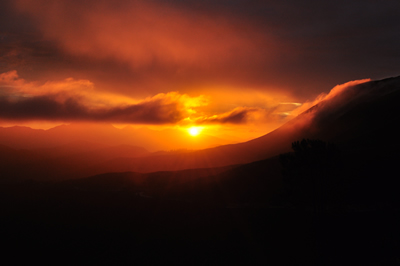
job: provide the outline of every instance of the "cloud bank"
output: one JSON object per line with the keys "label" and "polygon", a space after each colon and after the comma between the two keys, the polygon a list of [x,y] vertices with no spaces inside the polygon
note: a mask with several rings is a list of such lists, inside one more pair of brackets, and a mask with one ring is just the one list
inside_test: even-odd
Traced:
{"label": "cloud bank", "polygon": [[91,121],[121,123],[144,124],[152,124],[156,125],[165,124],[173,124],[177,123],[195,112],[193,108],[207,104],[207,100],[203,96],[193,97],[175,92],[163,93],[141,100],[128,99],[124,97],[116,95],[104,94],[95,91],[93,83],[87,80],[76,80],[69,78],[63,81],[55,82],[47,82],[41,85],[33,83],[28,83],[24,80],[19,78],[16,70],[0,74],[0,118],[4,120],[36,120],[59,121]]}
{"label": "cloud bank", "polygon": [[197,125],[238,125],[278,123],[282,123],[302,114],[313,121],[323,120],[331,114],[341,114],[347,112],[342,108],[348,108],[360,102],[373,100],[380,92],[370,79],[356,80],[335,86],[328,94],[321,94],[314,100],[303,104],[299,103],[283,102],[268,107],[250,106],[238,106],[224,112],[213,113],[207,110],[210,103],[209,97],[202,95],[194,97],[176,92],[160,93],[156,95],[142,99],[136,99],[121,95],[98,91],[90,80],[78,80],[71,78],[59,81],[35,82],[28,82],[18,76],[17,71],[10,71],[0,74],[0,120],[17,121],[54,121],[65,122],[80,121],[131,124],[166,125],[178,125],[182,126]]}
{"label": "cloud bank", "polygon": [[251,122],[261,123],[270,122],[275,119],[284,108],[275,106],[268,109],[257,107],[250,107],[240,106],[222,113],[212,114],[208,111],[198,109],[209,106],[209,98],[203,95],[194,97],[176,92],[161,93],[144,99],[134,99],[129,97],[97,91],[94,84],[88,80],[78,80],[71,78],[59,81],[48,81],[44,83],[34,82],[28,82],[18,76],[16,70],[0,74],[0,119],[12,121],[58,121],[62,122],[81,121],[135,124],[168,125],[189,125],[193,124],[202,125],[228,124],[239,125]]}

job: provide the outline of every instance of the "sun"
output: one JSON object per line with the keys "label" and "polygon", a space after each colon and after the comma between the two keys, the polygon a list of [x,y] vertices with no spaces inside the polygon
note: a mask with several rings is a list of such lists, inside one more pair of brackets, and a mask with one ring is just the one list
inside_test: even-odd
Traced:
{"label": "sun", "polygon": [[201,127],[197,127],[193,126],[193,127],[188,128],[188,133],[192,136],[198,136],[202,130],[202,128]]}

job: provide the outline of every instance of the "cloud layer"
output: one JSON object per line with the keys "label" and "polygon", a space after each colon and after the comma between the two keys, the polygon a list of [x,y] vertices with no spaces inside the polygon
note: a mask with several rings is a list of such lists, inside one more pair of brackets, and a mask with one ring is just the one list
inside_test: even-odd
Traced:
{"label": "cloud layer", "polygon": [[188,12],[162,2],[148,1],[118,1],[114,2],[84,1],[77,1],[17,0],[17,6],[19,10],[28,14],[35,19],[46,38],[56,42],[67,52],[75,55],[103,59],[111,58],[128,63],[134,68],[151,65],[155,62],[175,64],[205,66],[223,62],[233,57],[254,57],[259,53],[255,50],[262,45],[266,45],[266,38],[253,33],[249,25],[242,24],[232,19],[213,17],[200,13]]}
{"label": "cloud layer", "polygon": [[210,113],[199,109],[209,106],[209,98],[203,95],[192,97],[176,92],[162,93],[143,99],[136,99],[97,91],[93,83],[87,80],[77,80],[70,78],[60,81],[48,81],[42,84],[38,82],[28,82],[20,78],[15,70],[0,74],[0,119],[15,121],[58,121],[62,122],[77,121],[107,122],[116,123],[161,125],[170,124],[188,125],[193,124],[203,125],[230,124],[240,125],[251,122],[266,123],[276,120],[276,116],[285,110],[278,106],[267,109],[256,107],[237,107],[222,113]]}
{"label": "cloud layer", "polygon": [[195,97],[191,97],[174,92],[163,94],[159,94],[152,97],[141,100],[128,99],[114,95],[99,93],[95,91],[91,82],[86,80],[75,80],[71,78],[58,82],[47,82],[41,85],[33,83],[28,83],[19,78],[16,71],[7,72],[0,75],[0,118],[4,120],[28,120],[67,121],[97,121],[119,123],[146,124],[173,124],[177,123],[195,112],[193,108],[207,104],[206,100],[203,96]]}

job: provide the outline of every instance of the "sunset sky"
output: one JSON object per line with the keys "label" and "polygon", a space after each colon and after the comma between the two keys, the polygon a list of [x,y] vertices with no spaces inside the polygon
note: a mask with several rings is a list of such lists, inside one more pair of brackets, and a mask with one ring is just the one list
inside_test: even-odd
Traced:
{"label": "sunset sky", "polygon": [[80,122],[107,123],[122,127],[126,125],[143,126],[158,129],[171,127],[185,129],[197,127],[187,132],[195,136],[208,130],[211,135],[230,135],[242,140],[261,136],[290,119],[292,111],[308,102],[312,102],[322,93],[327,93],[335,86],[349,81],[369,78],[376,79],[400,75],[400,4],[399,0],[371,1],[312,1],[283,0],[261,1],[212,1],[172,0],[168,1],[30,0],[2,0],[0,4],[0,126],[24,125],[46,128],[59,124]]}

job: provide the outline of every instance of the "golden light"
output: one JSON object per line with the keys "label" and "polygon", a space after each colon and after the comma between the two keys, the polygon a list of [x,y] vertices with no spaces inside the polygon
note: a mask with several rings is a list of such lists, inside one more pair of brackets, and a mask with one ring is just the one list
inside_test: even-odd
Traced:
{"label": "golden light", "polygon": [[202,130],[202,128],[201,127],[197,127],[193,126],[192,128],[191,126],[188,130],[188,132],[191,136],[195,136],[199,135]]}

